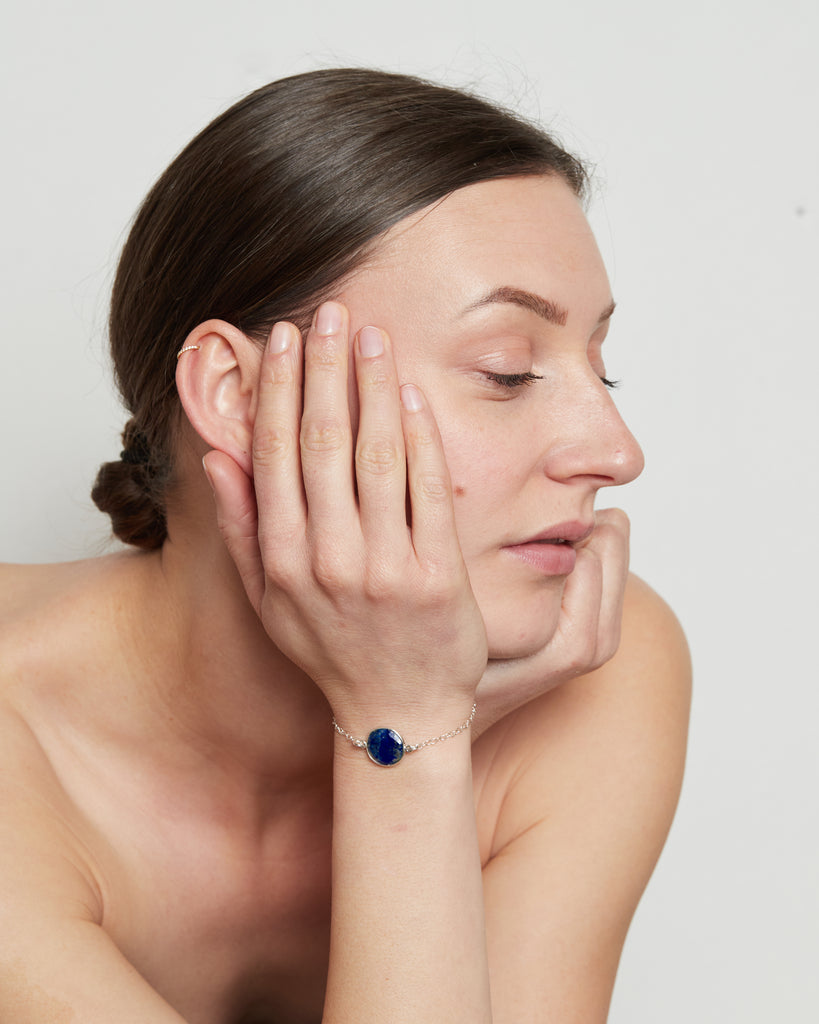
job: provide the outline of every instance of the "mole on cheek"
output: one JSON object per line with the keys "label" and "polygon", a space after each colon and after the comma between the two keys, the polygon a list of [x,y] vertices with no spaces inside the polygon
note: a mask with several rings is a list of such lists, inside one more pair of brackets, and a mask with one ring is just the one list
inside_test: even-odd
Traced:
{"label": "mole on cheek", "polygon": [[457,484],[453,486],[453,492],[455,497],[461,497],[464,495],[465,491],[464,487]]}

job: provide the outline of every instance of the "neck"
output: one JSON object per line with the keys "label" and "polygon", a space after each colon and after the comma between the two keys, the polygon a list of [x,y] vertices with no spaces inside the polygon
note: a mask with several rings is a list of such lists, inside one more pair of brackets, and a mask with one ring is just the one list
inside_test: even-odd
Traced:
{"label": "neck", "polygon": [[168,540],[157,555],[145,560],[143,601],[133,624],[137,649],[150,652],[148,677],[153,681],[153,693],[171,730],[187,750],[203,754],[209,762],[250,777],[269,791],[330,777],[333,745],[330,710],[322,693],[309,678],[280,652],[265,632],[244,591],[240,579],[220,537],[211,529],[190,531],[188,542]]}

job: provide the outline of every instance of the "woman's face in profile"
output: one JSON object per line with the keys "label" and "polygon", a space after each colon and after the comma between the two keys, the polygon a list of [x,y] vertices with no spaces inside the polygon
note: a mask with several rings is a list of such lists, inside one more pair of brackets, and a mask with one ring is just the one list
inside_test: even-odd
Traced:
{"label": "woman's face in profile", "polygon": [[556,629],[566,575],[573,565],[574,550],[560,539],[575,541],[593,525],[595,494],[600,487],[628,482],[642,471],[642,451],[620,418],[607,390],[603,347],[613,306],[609,283],[597,246],[578,200],[561,178],[535,176],[482,183],[465,188],[392,228],[365,267],[351,279],[338,297],[348,305],[354,331],[369,323],[385,328],[392,338],[400,381],[419,384],[430,403],[440,428],[452,480],[459,538],[475,594],[487,626],[491,658],[522,657],[541,649]]}

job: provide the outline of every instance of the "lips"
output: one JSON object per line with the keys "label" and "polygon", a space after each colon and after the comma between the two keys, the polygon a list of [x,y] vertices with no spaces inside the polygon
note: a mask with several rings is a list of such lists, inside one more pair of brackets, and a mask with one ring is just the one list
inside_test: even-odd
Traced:
{"label": "lips", "polygon": [[595,524],[581,521],[572,521],[552,526],[520,543],[506,546],[504,550],[525,562],[540,573],[549,576],[561,576],[570,574],[575,566],[577,554],[576,549],[593,531]]}
{"label": "lips", "polygon": [[594,522],[576,520],[563,523],[550,527],[531,537],[521,542],[521,545],[536,543],[563,543],[573,545],[578,545],[588,538],[594,529]]}

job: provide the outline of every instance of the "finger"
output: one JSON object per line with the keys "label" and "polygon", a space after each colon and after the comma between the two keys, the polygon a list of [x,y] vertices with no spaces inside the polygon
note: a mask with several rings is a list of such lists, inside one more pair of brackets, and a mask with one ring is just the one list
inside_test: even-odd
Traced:
{"label": "finger", "polygon": [[204,469],[214,491],[217,522],[228,550],[236,566],[248,596],[254,608],[259,612],[265,587],[263,568],[258,540],[256,499],[252,482],[233,459],[220,451],[211,451],[203,459]]}
{"label": "finger", "polygon": [[325,302],[319,308],[305,342],[304,377],[304,397],[300,436],[301,469],[307,501],[308,529],[312,538],[334,538],[335,542],[357,523],[353,474],[352,439],[347,382],[349,347],[347,310],[341,303]]}
{"label": "finger", "polygon": [[627,516],[622,510],[613,508],[597,511],[596,524],[591,540],[597,551],[602,570],[602,580],[600,610],[598,629],[598,659],[601,663],[613,656],[619,644],[625,591],[628,578],[630,524]]}
{"label": "finger", "polygon": [[299,427],[301,412],[301,364],[299,331],[291,324],[282,321],[274,326],[262,357],[253,439],[253,478],[259,515],[259,537],[264,551],[292,544],[293,535],[303,530],[306,510],[301,474],[299,446]]}
{"label": "finger", "polygon": [[406,517],[406,461],[397,376],[388,336],[376,327],[365,327],[360,331],[355,344],[356,368],[360,413],[355,455],[355,467],[361,527],[369,552],[376,561],[393,555],[402,547],[407,548],[408,531]]}
{"label": "finger", "polygon": [[551,645],[557,662],[564,664],[568,675],[586,671],[595,666],[603,582],[603,569],[598,551],[592,544],[588,543],[578,549],[574,568],[566,580],[563,593],[560,623]]}
{"label": "finger", "polygon": [[407,457],[407,487],[410,505],[412,543],[419,561],[428,568],[450,572],[463,565],[456,532],[450,478],[438,429],[432,412],[421,391],[415,385],[405,384],[401,388],[402,419]]}

